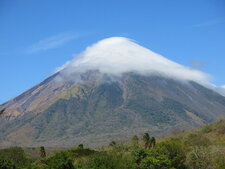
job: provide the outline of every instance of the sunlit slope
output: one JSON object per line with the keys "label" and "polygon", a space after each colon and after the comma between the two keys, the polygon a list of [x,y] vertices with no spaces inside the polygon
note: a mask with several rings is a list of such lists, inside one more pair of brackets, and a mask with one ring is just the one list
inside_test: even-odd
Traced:
{"label": "sunlit slope", "polygon": [[132,73],[124,74],[120,79],[109,81],[110,77],[105,76],[104,80],[96,78],[96,72],[91,74],[86,82],[75,86],[61,92],[46,103],[47,107],[37,113],[32,112],[28,112],[21,116],[19,116],[14,120],[1,123],[1,135],[5,138],[2,143],[6,145],[16,144],[21,145],[29,145],[66,146],[81,143],[80,142],[94,146],[107,144],[112,138],[121,138],[125,139],[135,134],[141,134],[145,132],[149,132],[157,136],[161,136],[170,132],[173,128],[190,129],[206,124],[224,116],[225,112],[225,98],[214,92],[194,82],[182,83],[178,81],[158,76],[143,76]]}

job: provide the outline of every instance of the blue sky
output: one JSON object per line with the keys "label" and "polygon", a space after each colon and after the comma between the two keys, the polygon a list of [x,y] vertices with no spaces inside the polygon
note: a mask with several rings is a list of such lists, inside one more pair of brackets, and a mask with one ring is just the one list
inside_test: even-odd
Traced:
{"label": "blue sky", "polygon": [[18,95],[46,78],[58,67],[74,57],[73,55],[82,51],[89,45],[99,40],[114,36],[122,36],[136,40],[139,44],[152,50],[174,61],[187,66],[194,67],[212,75],[212,82],[218,85],[225,85],[225,80],[224,76],[225,68],[225,0],[134,0],[67,0],[63,1],[57,0],[0,0],[0,59],[1,63],[0,70],[1,81],[0,86],[0,104]]}

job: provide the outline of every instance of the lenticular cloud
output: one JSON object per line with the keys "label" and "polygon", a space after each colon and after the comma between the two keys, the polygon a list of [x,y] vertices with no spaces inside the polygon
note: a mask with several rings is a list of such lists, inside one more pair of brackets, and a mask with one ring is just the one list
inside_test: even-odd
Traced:
{"label": "lenticular cloud", "polygon": [[139,45],[133,41],[129,39],[121,37],[112,37],[100,41],[86,48],[86,50],[78,55],[72,60],[67,63],[58,69],[63,74],[68,76],[78,72],[84,72],[88,70],[98,70],[102,73],[110,74],[115,76],[119,76],[124,73],[131,72],[135,72],[140,74],[147,75],[159,74],[164,76],[181,80],[190,80],[202,83],[207,83],[209,76],[203,72],[186,67],[169,60],[166,58],[150,50]]}

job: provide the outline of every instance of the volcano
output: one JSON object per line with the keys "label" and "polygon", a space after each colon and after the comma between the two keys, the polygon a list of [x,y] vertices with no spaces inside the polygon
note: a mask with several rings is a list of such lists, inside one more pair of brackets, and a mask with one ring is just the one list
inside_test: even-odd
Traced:
{"label": "volcano", "polygon": [[20,95],[5,103],[0,106],[0,146],[42,146],[55,147],[72,146],[78,144],[84,144],[92,147],[105,145],[114,140],[126,140],[130,138],[134,135],[140,135],[146,132],[158,137],[167,135],[172,131],[176,129],[183,130],[189,130],[207,124],[224,117],[225,113],[225,97],[214,91],[208,81],[208,75],[200,71],[183,66],[155,53],[131,40],[121,37],[113,37],[98,42],[88,48],[73,59],[57,69],[55,73],[39,84]]}

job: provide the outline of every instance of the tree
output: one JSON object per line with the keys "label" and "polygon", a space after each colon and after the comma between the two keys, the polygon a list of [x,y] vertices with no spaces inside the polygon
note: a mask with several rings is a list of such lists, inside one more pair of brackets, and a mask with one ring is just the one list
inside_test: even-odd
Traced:
{"label": "tree", "polygon": [[145,145],[145,149],[147,149],[154,148],[156,143],[156,141],[155,137],[150,137],[148,133],[145,133],[143,137],[144,145]]}
{"label": "tree", "polygon": [[109,145],[109,146],[114,147],[116,146],[116,142],[114,141],[112,141]]}
{"label": "tree", "polygon": [[78,147],[80,149],[84,149],[84,145],[83,144],[79,144]]}
{"label": "tree", "polygon": [[40,157],[42,158],[46,157],[46,152],[44,146],[41,146],[40,149]]}
{"label": "tree", "polygon": [[149,147],[150,141],[151,139],[148,133],[145,133],[143,137],[143,140],[145,148],[146,149],[150,148]]}
{"label": "tree", "polygon": [[138,148],[139,146],[139,140],[138,135],[137,137],[136,135],[132,137],[131,143],[134,148]]}
{"label": "tree", "polygon": [[150,143],[150,147],[153,148],[154,148],[156,144],[156,140],[155,137],[151,137]]}

